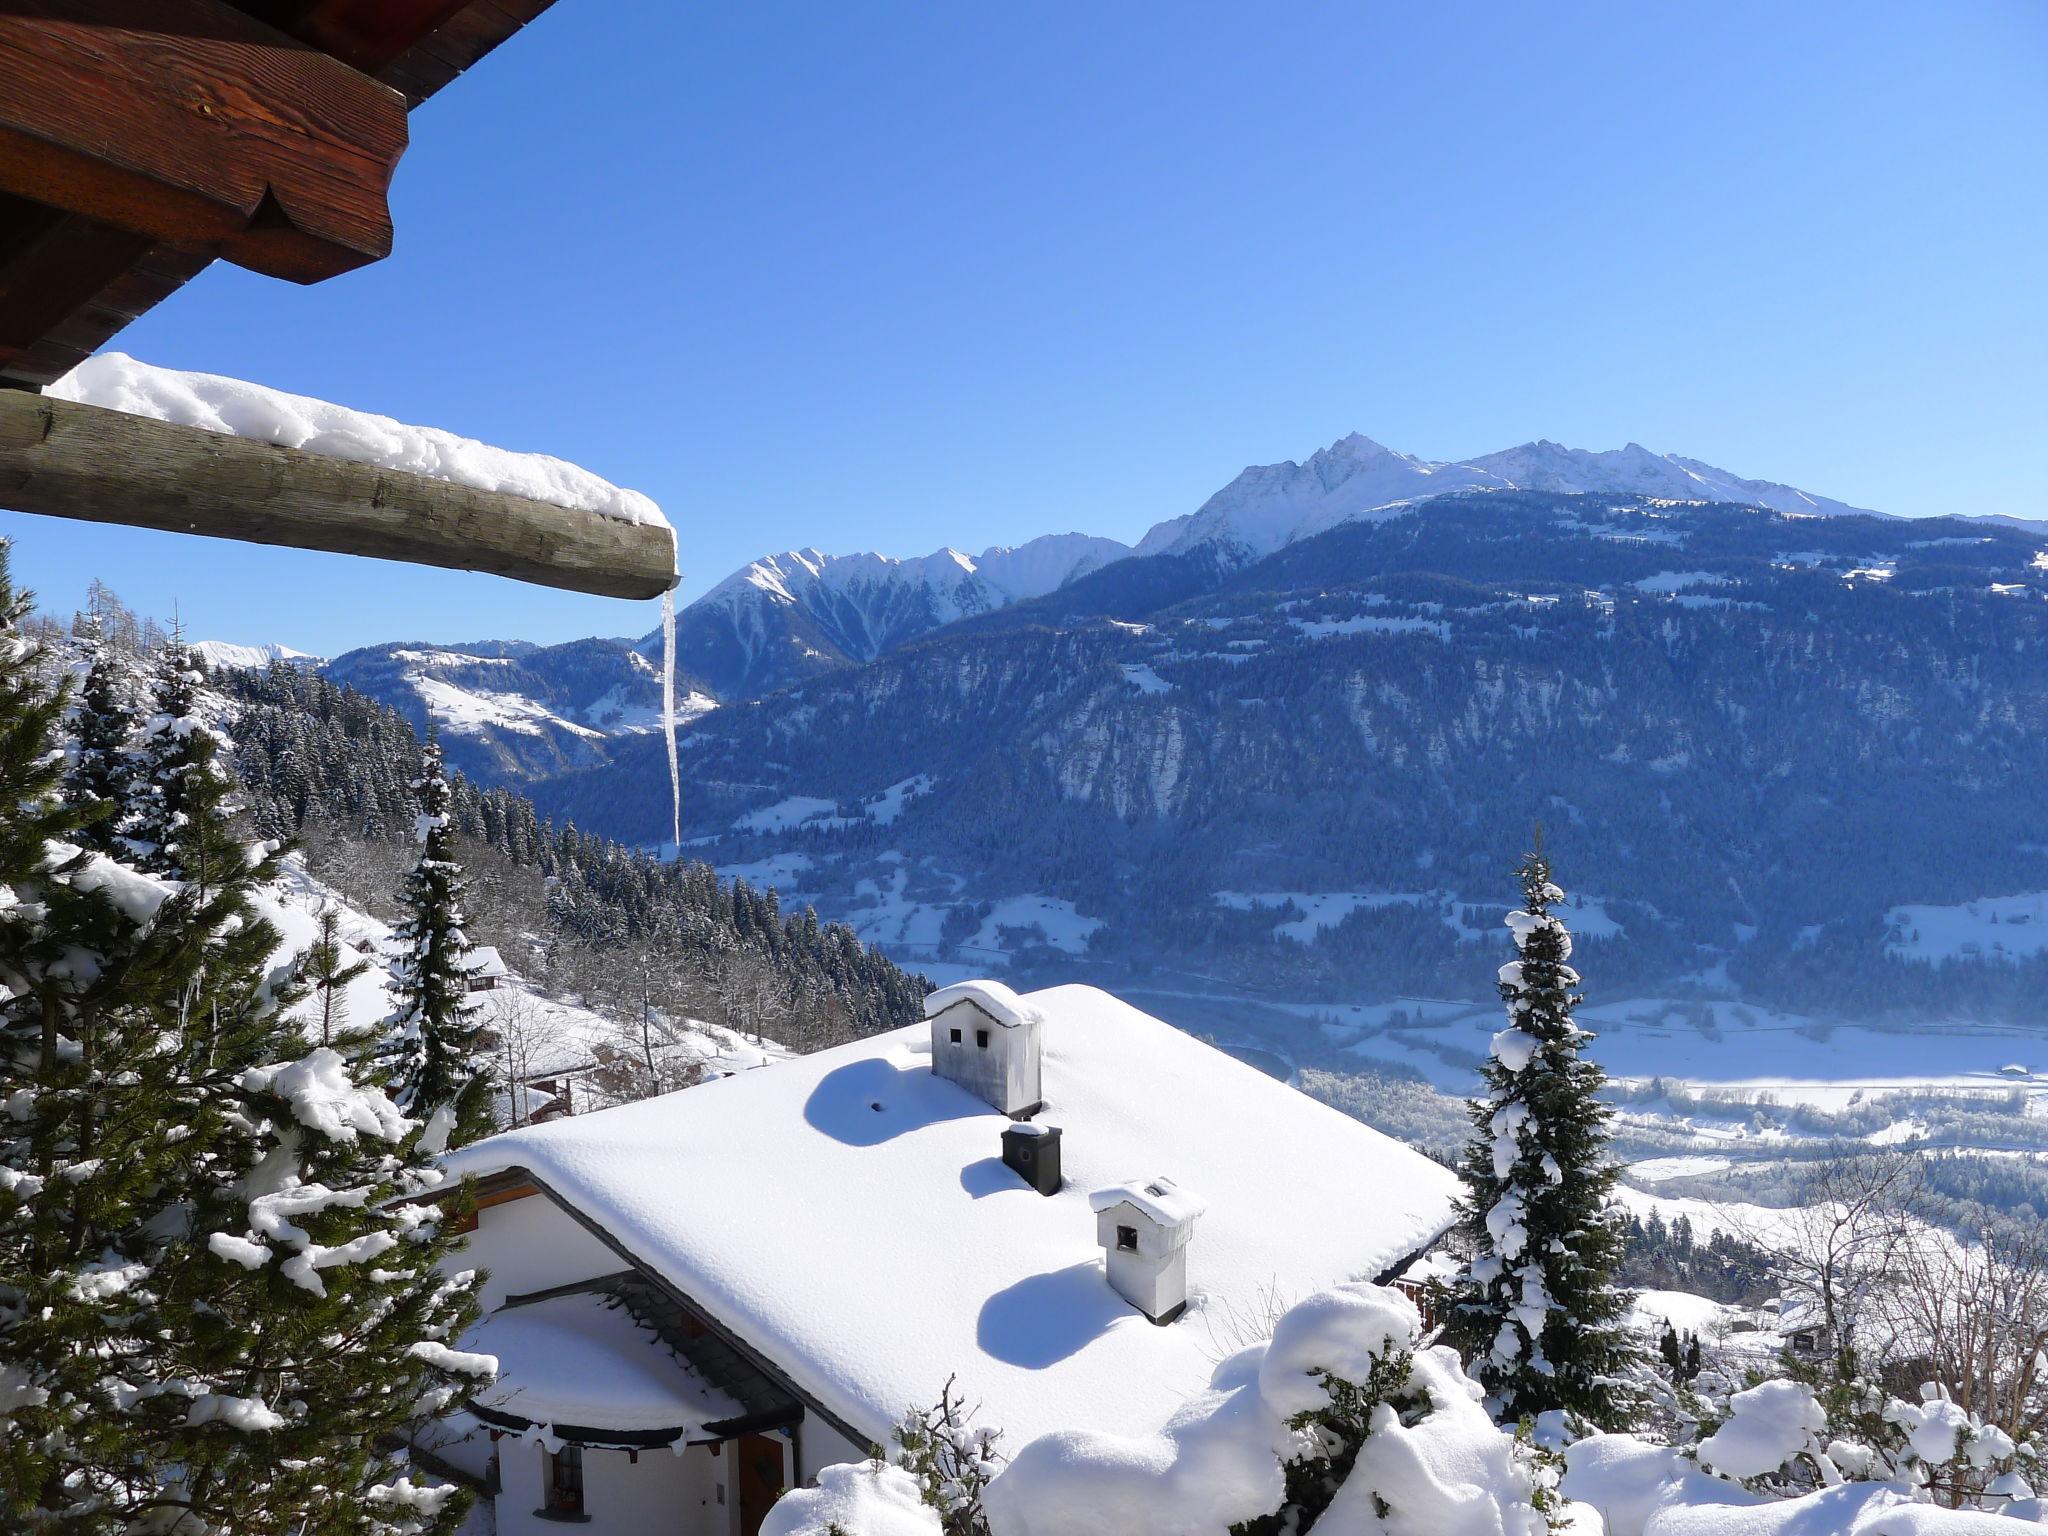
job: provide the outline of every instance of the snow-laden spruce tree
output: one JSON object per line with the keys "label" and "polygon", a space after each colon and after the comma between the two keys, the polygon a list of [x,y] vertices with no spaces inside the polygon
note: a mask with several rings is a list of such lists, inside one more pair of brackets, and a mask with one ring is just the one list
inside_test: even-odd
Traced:
{"label": "snow-laden spruce tree", "polygon": [[104,620],[95,612],[82,615],[75,630],[84,672],[73,702],[72,729],[76,744],[64,781],[64,797],[88,815],[76,834],[77,842],[98,852],[117,852],[122,834],[133,827],[143,794],[142,769],[134,750],[139,727],[139,683],[128,655],[107,636]]}
{"label": "snow-laden spruce tree", "polygon": [[419,806],[414,832],[422,852],[398,894],[406,915],[392,935],[398,952],[389,972],[394,1005],[384,1051],[391,1095],[405,1113],[427,1120],[439,1116],[448,1146],[460,1145],[489,1131],[489,1069],[481,1040],[481,1010],[467,1000],[471,946],[463,927],[464,872],[455,855],[451,797],[437,740],[428,739],[420,776],[413,784]]}
{"label": "snow-laden spruce tree", "polygon": [[[267,850],[240,847],[207,884],[167,881],[69,843],[77,813],[59,797],[61,694],[38,683],[40,660],[18,635],[24,604],[8,586],[0,541],[0,1529],[87,1533],[313,1531],[405,1536],[447,1528],[460,1513],[446,1492],[416,1488],[381,1448],[413,1417],[453,1405],[483,1364],[448,1349],[471,1315],[465,1289],[437,1271],[449,1243],[432,1212],[408,1201],[437,1177],[415,1165],[420,1128],[330,1051],[311,1051],[287,1010],[299,992],[255,897],[273,869]],[[217,850],[235,840],[225,809],[202,796],[192,834]]]}
{"label": "snow-laden spruce tree", "polygon": [[1498,974],[1508,1019],[1481,1071],[1488,1093],[1472,1107],[1474,1130],[1461,1166],[1460,1236],[1473,1257],[1453,1284],[1447,1336],[1466,1355],[1498,1418],[1509,1421],[1561,1409],[1599,1427],[1618,1429],[1632,1396],[1621,1379],[1637,1362],[1637,1348],[1623,1321],[1629,1297],[1613,1283],[1623,1244],[1623,1221],[1610,1200],[1618,1169],[1608,1156],[1610,1113],[1597,1097],[1605,1074],[1581,1053],[1591,1035],[1574,1023],[1573,1010],[1582,1000],[1569,931],[1555,910],[1565,898],[1539,848],[1518,869],[1524,905],[1506,916],[1518,953]]}
{"label": "snow-laden spruce tree", "polygon": [[203,679],[194,656],[176,631],[157,650],[151,667],[151,714],[143,721],[137,753],[141,786],[126,834],[136,864],[147,872],[205,887],[236,878],[244,856],[244,842],[231,823],[235,786],[220,755],[226,741],[199,716],[199,692]]}
{"label": "snow-laden spruce tree", "polygon": [[342,940],[338,907],[333,901],[323,901],[316,916],[316,937],[302,957],[301,974],[313,997],[311,1016],[321,1045],[337,1048],[352,1056],[377,1037],[374,1028],[349,1026],[345,993],[350,984],[374,968],[371,959],[357,958]]}

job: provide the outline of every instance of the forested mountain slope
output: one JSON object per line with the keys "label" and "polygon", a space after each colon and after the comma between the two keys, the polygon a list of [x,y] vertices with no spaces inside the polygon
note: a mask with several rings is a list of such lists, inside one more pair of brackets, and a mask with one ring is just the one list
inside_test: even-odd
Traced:
{"label": "forested mountain slope", "polygon": [[[1505,861],[1541,821],[1557,859],[1594,898],[1577,923],[1609,984],[1698,978],[1811,1010],[2024,1009],[2048,977],[2048,930],[2007,923],[1986,948],[1966,903],[2048,890],[2048,630],[2041,540],[2021,529],[1497,490],[1434,500],[1398,516],[1350,522],[1239,568],[1192,553],[1117,563],[1059,589],[749,705],[708,714],[684,738],[686,832],[714,862],[754,870],[905,953],[971,963],[981,953],[1044,970],[1173,968],[1288,991],[1428,989],[1469,982],[1472,939],[1497,921]],[[655,745],[625,742],[610,769],[564,773],[533,788],[543,807],[631,841],[660,836],[667,792]]]}
{"label": "forested mountain slope", "polygon": [[[502,943],[514,968],[629,1017],[648,1004],[808,1049],[916,1020],[926,985],[840,927],[740,881],[723,880],[702,862],[662,862],[596,835],[542,821],[527,797],[455,776],[452,807],[471,877],[471,925],[479,942]],[[315,871],[368,911],[387,906],[399,870],[411,859],[420,738],[396,711],[317,675],[280,663],[263,672],[226,672],[217,680],[234,706],[235,764],[263,832],[301,839]]]}

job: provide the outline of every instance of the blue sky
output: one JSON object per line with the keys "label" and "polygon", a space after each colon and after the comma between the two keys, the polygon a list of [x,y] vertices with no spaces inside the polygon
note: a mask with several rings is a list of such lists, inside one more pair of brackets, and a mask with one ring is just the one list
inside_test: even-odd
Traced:
{"label": "blue sky", "polygon": [[[798,545],[910,555],[1077,529],[1127,538],[1196,506],[1245,464],[1301,457],[1352,429],[1427,457],[1463,456],[1541,437],[1602,449],[1633,440],[1893,512],[2048,514],[2041,464],[2048,426],[2048,10],[2032,0],[1945,4],[1206,4],[1149,0],[1021,5],[567,0],[420,112],[393,190],[398,249],[384,264],[305,290],[217,266],[116,343],[153,363],[233,374],[576,461],[657,497],[680,528],[686,599],[756,554]],[[485,578],[6,514],[20,576],[63,609],[97,573],[144,612],[180,611],[193,635],[334,651],[379,640],[643,634],[656,610]]]}

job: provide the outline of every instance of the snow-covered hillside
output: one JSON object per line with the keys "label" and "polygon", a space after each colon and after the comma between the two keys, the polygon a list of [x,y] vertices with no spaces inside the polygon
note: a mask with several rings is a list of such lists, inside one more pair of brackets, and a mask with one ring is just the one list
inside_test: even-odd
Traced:
{"label": "snow-covered hillside", "polygon": [[[398,710],[417,727],[434,726],[456,766],[487,783],[521,778],[602,763],[613,740],[660,730],[661,678],[658,663],[622,641],[591,639],[548,647],[512,642],[481,642],[448,647],[416,643],[365,647],[334,659],[320,669],[331,681],[354,688]],[[686,674],[677,678],[677,719],[687,724],[717,705],[703,685]]]}
{"label": "snow-covered hillside", "polygon": [[1789,513],[1852,514],[1865,510],[1774,482],[1745,478],[1694,459],[1653,453],[1637,444],[1606,452],[1575,449],[1545,440],[1461,461],[1427,461],[1386,447],[1355,432],[1305,460],[1249,467],[1194,513],[1155,525],[1134,548],[1139,557],[1185,552],[1205,544],[1223,547],[1239,562],[1254,559],[1350,520],[1407,510],[1414,502],[1461,491],[1517,489],[1562,494],[1622,494],[1656,499],[1754,504]]}
{"label": "snow-covered hillside", "polygon": [[[489,990],[471,994],[485,1026],[509,1053],[510,1074],[526,1086],[538,1082],[560,1083],[595,1069],[606,1047],[618,1049],[622,1036],[619,1025],[567,998],[548,994],[514,972]],[[360,1029],[381,1019],[389,1012],[388,965],[395,952],[389,925],[350,905],[309,870],[302,854],[284,859],[279,880],[257,896],[258,911],[283,935],[276,958],[280,964],[304,952],[317,938],[320,912],[333,909],[341,942],[373,965],[339,992],[331,1027]],[[772,1042],[756,1043],[724,1027],[693,1020],[662,1021],[656,1051],[699,1061],[710,1075],[727,1075],[785,1057],[790,1053]],[[551,1095],[523,1085],[518,1098],[523,1118],[545,1104]],[[300,1004],[295,1013],[315,1035],[318,1031],[319,1003],[315,995]]]}

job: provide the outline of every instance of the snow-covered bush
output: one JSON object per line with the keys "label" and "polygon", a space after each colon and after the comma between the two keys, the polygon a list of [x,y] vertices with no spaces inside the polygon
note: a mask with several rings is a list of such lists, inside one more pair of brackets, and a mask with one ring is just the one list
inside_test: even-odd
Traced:
{"label": "snow-covered bush", "polygon": [[762,1526],[760,1536],[943,1536],[938,1513],[927,1504],[918,1480],[903,1468],[878,1460],[827,1467],[819,1473],[816,1487],[789,1492],[773,1507]]}
{"label": "snow-covered bush", "polygon": [[1793,1380],[1767,1380],[1731,1396],[1728,1417],[1696,1447],[1698,1459],[1711,1469],[1738,1480],[1752,1480],[1779,1473],[1794,1457],[1805,1453],[1819,1463],[1826,1453],[1818,1435],[1827,1428],[1827,1417],[1810,1386]]}
{"label": "snow-covered bush", "polygon": [[1207,1392],[1189,1402],[1155,1433],[1128,1437],[1073,1430],[1028,1442],[985,1492],[992,1536],[1194,1536],[1228,1530],[1251,1536],[1315,1528],[1348,1536],[1543,1536],[1559,1503],[1540,1453],[1494,1426],[1481,1403],[1481,1393],[1447,1348],[1415,1349],[1421,1325],[1412,1305],[1397,1292],[1361,1283],[1313,1295],[1281,1316],[1270,1342],[1241,1351],[1220,1363]]}
{"label": "snow-covered bush", "polygon": [[[1889,1397],[1864,1384],[1829,1384],[1819,1391],[1809,1382],[1775,1378],[1702,1402],[1710,1429],[1696,1444],[1673,1448],[1625,1434],[1593,1436],[1569,1447],[1562,1493],[1599,1511],[1609,1536],[1772,1536],[1776,1533],[1854,1533],[1859,1536],[1990,1536],[2017,1529],[2014,1520],[2048,1520],[2048,1501],[2036,1500],[2022,1465],[2038,1465],[2030,1449],[1967,1413],[1930,1387],[1919,1405]],[[1847,1409],[1831,1424],[1830,1403]]]}

